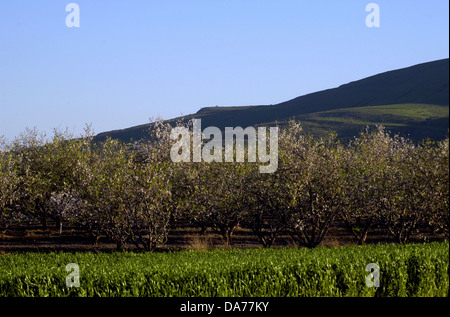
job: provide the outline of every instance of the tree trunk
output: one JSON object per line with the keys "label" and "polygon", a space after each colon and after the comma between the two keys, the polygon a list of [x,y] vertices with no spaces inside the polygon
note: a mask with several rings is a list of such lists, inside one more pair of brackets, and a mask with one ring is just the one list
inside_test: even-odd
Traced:
{"label": "tree trunk", "polygon": [[123,241],[119,240],[120,241],[116,241],[116,250],[118,251],[122,251],[123,247]]}
{"label": "tree trunk", "polygon": [[58,217],[56,220],[55,226],[56,227],[54,228],[59,230],[59,234],[62,234],[63,223],[62,222],[62,217]]}
{"label": "tree trunk", "polygon": [[226,245],[228,247],[232,246],[232,229],[226,228],[224,231],[223,235],[225,239]]}
{"label": "tree trunk", "polygon": [[46,215],[44,215],[41,217],[41,221],[43,230],[47,230],[47,219]]}

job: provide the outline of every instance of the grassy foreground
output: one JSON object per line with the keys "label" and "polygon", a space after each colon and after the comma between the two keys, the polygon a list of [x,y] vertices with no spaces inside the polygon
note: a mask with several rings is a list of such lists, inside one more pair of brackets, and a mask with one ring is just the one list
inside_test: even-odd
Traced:
{"label": "grassy foreground", "polygon": [[[189,297],[218,296],[276,296],[280,297],[299,296],[447,296],[449,285],[449,243],[353,246],[338,248],[296,249],[243,249],[196,251],[182,251],[167,253],[141,253],[125,252],[96,254],[90,253],[36,253],[0,255],[0,296],[165,296],[185,296]],[[365,269],[368,263],[375,263],[380,267],[379,288],[365,286],[368,273]],[[75,263],[79,266],[80,287],[67,288],[66,283],[68,263]]]}

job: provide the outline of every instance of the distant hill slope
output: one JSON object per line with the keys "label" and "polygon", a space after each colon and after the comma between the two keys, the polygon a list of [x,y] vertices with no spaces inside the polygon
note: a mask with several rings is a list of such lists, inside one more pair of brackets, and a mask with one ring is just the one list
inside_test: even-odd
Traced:
{"label": "distant hill slope", "polygon": [[[283,123],[293,118],[304,122],[305,130],[314,134],[322,134],[334,129],[342,138],[349,138],[355,135],[367,125],[382,124],[392,128],[393,132],[406,134],[415,139],[429,138],[442,138],[446,136],[448,130],[449,88],[449,59],[443,59],[383,73],[342,85],[336,88],[320,91],[295,98],[275,105],[265,106],[223,107],[208,107],[200,109],[197,113],[167,121],[173,122],[177,119],[188,120],[195,118],[202,118],[202,127],[213,126],[223,129],[227,126],[240,126],[244,127],[265,124]],[[148,123],[130,128],[100,133],[95,139],[102,140],[110,137],[128,141],[132,139],[138,140],[147,136]]]}

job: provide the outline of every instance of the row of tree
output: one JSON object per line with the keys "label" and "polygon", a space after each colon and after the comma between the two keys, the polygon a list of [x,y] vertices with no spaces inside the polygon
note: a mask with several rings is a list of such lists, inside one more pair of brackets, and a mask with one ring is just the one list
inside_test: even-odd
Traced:
{"label": "row of tree", "polygon": [[68,132],[55,131],[51,140],[34,130],[28,130],[14,141],[2,144],[0,154],[0,227],[5,228],[12,224],[24,225],[39,221],[45,228],[50,219],[59,224],[61,231],[63,223],[70,223],[86,230],[95,237],[105,236],[116,243],[118,250],[126,243],[133,243],[139,248],[150,250],[165,242],[172,225],[177,218],[184,217],[204,231],[211,227],[223,236],[227,244],[231,244],[233,231],[239,226],[251,229],[264,246],[271,246],[278,236],[288,233],[300,246],[315,247],[321,242],[337,218],[341,219],[359,243],[363,244],[374,227],[381,225],[393,235],[399,243],[406,243],[420,226],[428,226],[433,232],[448,235],[449,217],[449,138],[438,142],[425,141],[417,145],[407,139],[392,135],[380,127],[373,131],[367,130],[348,143],[342,143],[334,137],[317,138],[304,134],[299,123],[292,122],[280,131],[278,149],[278,170],[271,174],[259,173],[259,163],[185,162],[175,163],[170,160],[170,150],[175,141],[170,139],[170,126],[157,121],[152,126],[148,140],[127,144],[112,139],[96,144],[88,127],[81,137],[75,138]]}

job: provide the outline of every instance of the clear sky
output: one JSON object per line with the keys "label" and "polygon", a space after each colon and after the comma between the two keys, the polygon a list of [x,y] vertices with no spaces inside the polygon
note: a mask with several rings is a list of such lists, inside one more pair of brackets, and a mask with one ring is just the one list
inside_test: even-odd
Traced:
{"label": "clear sky", "polygon": [[[92,125],[96,133],[147,123],[151,117],[171,118],[195,112],[206,106],[232,106],[276,104],[305,94],[333,87],[382,72],[449,57],[449,2],[444,0],[186,0],[0,0],[0,134],[11,140],[27,127],[49,132],[55,127],[68,128],[78,134],[87,122]],[[66,4],[76,2],[80,9],[80,28],[66,27]],[[380,28],[366,27],[366,4],[376,2],[380,9]]]}

